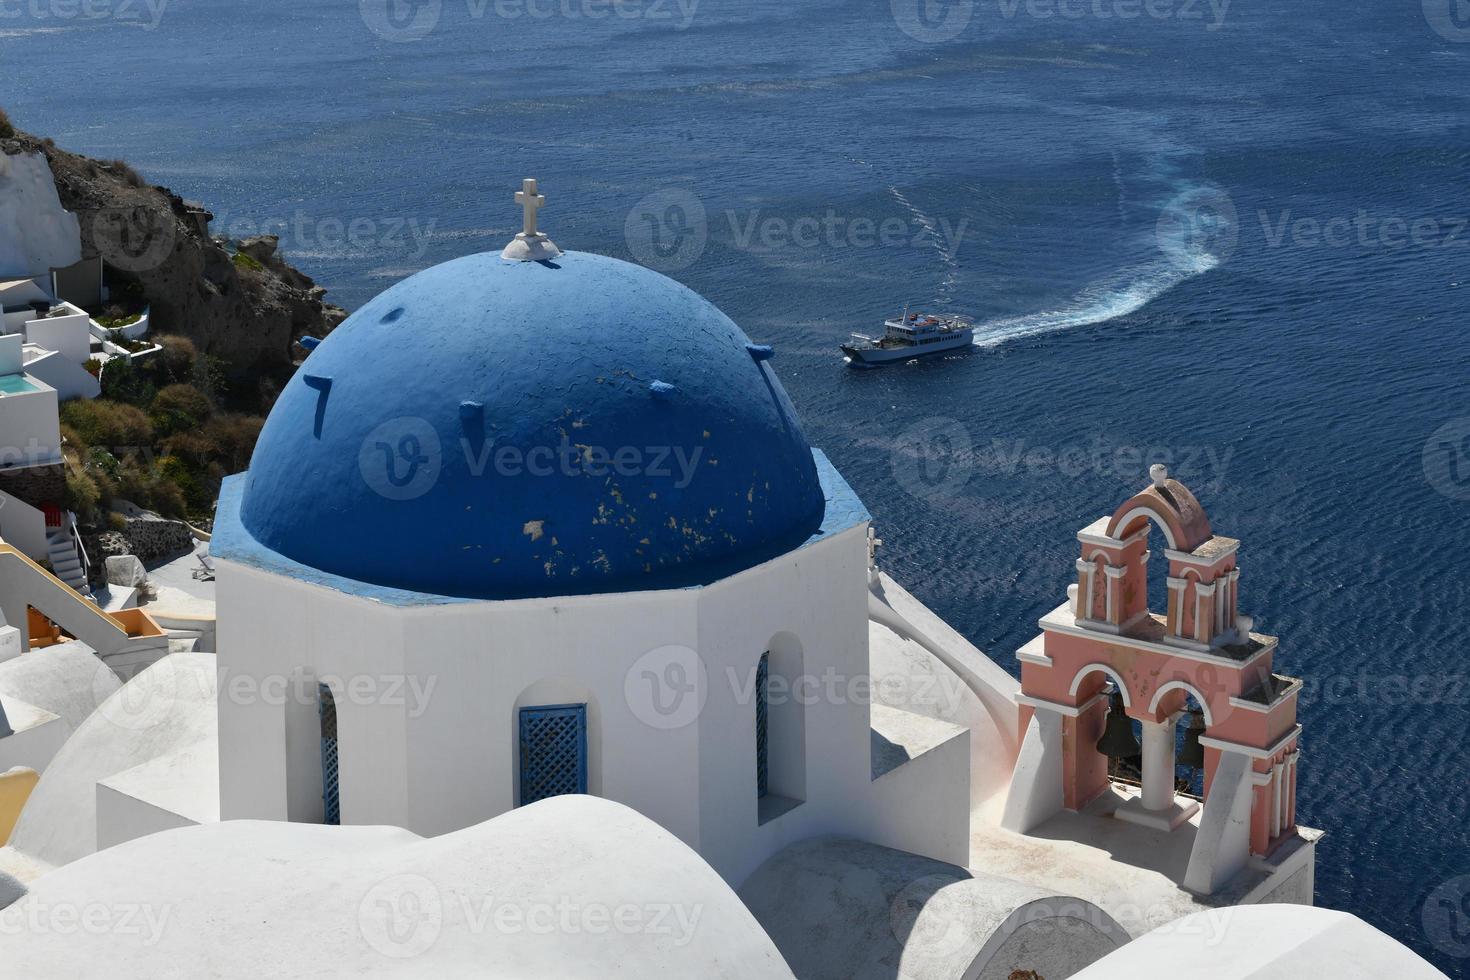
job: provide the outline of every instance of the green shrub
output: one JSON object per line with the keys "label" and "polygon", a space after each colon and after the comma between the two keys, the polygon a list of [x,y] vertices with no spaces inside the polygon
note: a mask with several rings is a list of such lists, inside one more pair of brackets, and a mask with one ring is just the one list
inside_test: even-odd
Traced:
{"label": "green shrub", "polygon": [[187,505],[183,490],[164,473],[162,466],[147,467],[140,459],[130,458],[122,462],[117,478],[112,484],[111,496],[125,499],[169,517],[180,517],[186,513]]}
{"label": "green shrub", "polygon": [[207,511],[212,502],[213,494],[206,480],[200,479],[181,458],[173,456],[166,456],[158,463],[158,475],[163,482],[178,489],[184,500],[187,509],[193,511]]}
{"label": "green shrub", "polygon": [[150,447],[153,443],[153,430],[148,417],[136,406],[100,399],[78,399],[64,403],[60,407],[61,419],[86,447],[101,447],[116,453],[123,447]]}
{"label": "green shrub", "polygon": [[166,437],[175,433],[196,429],[204,424],[213,414],[213,407],[208,397],[198,389],[189,384],[172,384],[160,389],[153,401],[150,409],[151,419],[157,436]]}
{"label": "green shrub", "polygon": [[[141,318],[141,313],[133,313],[114,316],[98,316],[94,318],[97,324],[110,332],[118,330],[135,323]],[[117,338],[109,337],[114,340]]]}
{"label": "green shrub", "polygon": [[230,413],[214,416],[203,428],[200,434],[205,445],[208,457],[222,466],[225,473],[238,473],[248,468],[252,454],[265,420],[258,416]]}
{"label": "green shrub", "polygon": [[232,258],[232,263],[239,269],[247,269],[253,271],[264,271],[264,266],[259,261],[244,253],[235,253]]}
{"label": "green shrub", "polygon": [[95,517],[98,505],[101,499],[101,490],[96,480],[79,466],[68,466],[65,475],[65,490],[62,503],[63,507],[79,514],[84,522],[91,522]]}
{"label": "green shrub", "polygon": [[124,515],[115,511],[111,511],[107,517],[107,521],[109,529],[115,531],[122,531],[126,529],[127,520]]}
{"label": "green shrub", "polygon": [[126,337],[120,327],[109,330],[107,341],[131,353],[135,353],[149,349],[152,345],[146,342]]}
{"label": "green shrub", "polygon": [[141,407],[151,404],[156,394],[156,387],[145,371],[124,358],[113,358],[104,367],[101,378],[102,397],[117,402],[122,402]]}
{"label": "green shrub", "polygon": [[0,138],[8,139],[15,136],[16,132],[8,116],[4,110],[0,108]]}
{"label": "green shrub", "polygon": [[174,335],[159,335],[151,338],[163,349],[151,357],[157,370],[164,373],[170,382],[185,382],[191,379],[198,356],[198,351],[193,341],[185,337]]}

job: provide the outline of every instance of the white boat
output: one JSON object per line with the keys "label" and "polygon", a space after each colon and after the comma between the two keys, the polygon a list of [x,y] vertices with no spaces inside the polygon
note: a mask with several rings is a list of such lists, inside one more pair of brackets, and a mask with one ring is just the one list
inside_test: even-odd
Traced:
{"label": "white boat", "polygon": [[901,317],[885,320],[885,333],[879,339],[856,333],[841,348],[852,366],[871,366],[909,360],[917,357],[970,348],[973,338],[973,323],[970,317],[951,314],[908,313],[907,308]]}

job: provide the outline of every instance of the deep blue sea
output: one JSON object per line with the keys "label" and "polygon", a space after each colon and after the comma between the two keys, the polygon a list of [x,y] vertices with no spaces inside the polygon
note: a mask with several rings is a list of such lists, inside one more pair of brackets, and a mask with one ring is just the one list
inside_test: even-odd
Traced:
{"label": "deep blue sea", "polygon": [[[217,233],[278,232],[287,255],[351,308],[410,272],[467,252],[498,248],[520,225],[510,193],[531,174],[549,198],[541,220],[560,246],[642,260],[696,288],[778,353],[776,363],[814,442],[829,453],[875,514],[887,569],[1006,667],[1074,577],[1075,533],[1144,484],[1147,463],[1163,461],[1198,492],[1219,532],[1242,539],[1242,608],[1281,640],[1277,668],[1306,677],[1300,821],[1329,831],[1318,853],[1317,901],[1357,913],[1456,975],[1470,962],[1470,730],[1470,15],[1461,0],[891,0],[295,0],[0,0],[0,100],[18,124],[80,152],[127,159],[152,179],[213,207]],[[982,339],[970,354],[867,373],[844,368],[835,345],[906,305],[973,313]]]}

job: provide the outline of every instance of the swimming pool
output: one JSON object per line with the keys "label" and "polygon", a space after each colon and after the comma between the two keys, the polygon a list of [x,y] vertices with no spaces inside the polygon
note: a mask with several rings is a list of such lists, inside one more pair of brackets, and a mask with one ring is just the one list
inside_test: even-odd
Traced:
{"label": "swimming pool", "polygon": [[32,383],[22,374],[0,375],[0,395],[6,395],[37,391],[42,390]]}

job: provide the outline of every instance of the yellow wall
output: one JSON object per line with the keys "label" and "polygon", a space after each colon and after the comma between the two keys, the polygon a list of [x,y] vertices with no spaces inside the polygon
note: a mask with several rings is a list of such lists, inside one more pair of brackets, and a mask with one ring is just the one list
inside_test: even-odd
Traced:
{"label": "yellow wall", "polygon": [[35,770],[24,767],[16,767],[0,774],[0,847],[7,842],[22,809],[39,779],[39,775]]}

